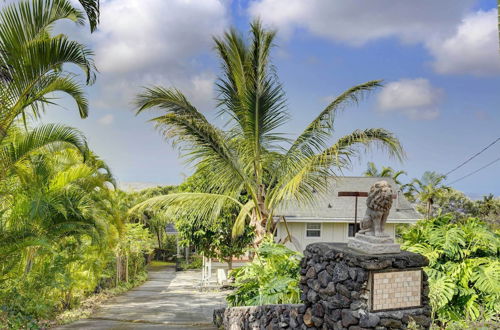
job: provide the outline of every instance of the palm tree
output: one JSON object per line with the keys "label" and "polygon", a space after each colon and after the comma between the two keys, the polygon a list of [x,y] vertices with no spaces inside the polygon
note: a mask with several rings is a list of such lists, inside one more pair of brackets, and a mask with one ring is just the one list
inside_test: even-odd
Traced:
{"label": "palm tree", "polygon": [[[23,158],[10,168],[9,184],[4,180],[1,188],[0,213],[0,256],[2,260],[24,261],[24,272],[29,273],[38,254],[51,254],[51,250],[57,249],[59,242],[74,238],[79,241],[84,237],[90,238],[93,244],[97,246],[104,243],[109,231],[108,214],[95,202],[103,199],[108,190],[108,183],[113,181],[107,172],[103,171],[102,161],[93,155],[87,153],[85,158],[79,149],[65,144],[56,149],[42,149]],[[19,146],[12,149],[21,149]]]}
{"label": "palm tree", "polygon": [[70,39],[64,34],[52,36],[51,31],[55,23],[61,20],[69,19],[77,24],[83,24],[85,20],[84,13],[76,8],[67,0],[59,0],[45,1],[33,0],[29,1],[25,0],[8,5],[1,9],[0,17],[0,143],[6,135],[12,124],[20,117],[25,124],[28,116],[38,116],[44,110],[46,105],[54,103],[54,93],[64,93],[70,96],[76,103],[81,117],[86,117],[88,113],[88,102],[83,91],[83,84],[78,81],[77,75],[64,69],[64,64],[74,64],[84,72],[87,84],[92,83],[95,77],[95,68],[92,56],[92,51],[84,45]]}
{"label": "palm tree", "polygon": [[376,166],[374,162],[368,162],[367,166],[367,170],[363,173],[365,176],[374,177],[389,177],[393,179],[395,183],[399,186],[402,186],[402,183],[398,180],[399,176],[408,174],[405,172],[407,171],[399,170],[401,171],[396,171],[391,167],[389,167],[383,166],[381,170],[379,171]]}
{"label": "palm tree", "polygon": [[[218,101],[220,113],[228,120],[226,131],[216,127],[177,89],[168,89],[157,86],[148,88],[137,97],[138,114],[154,108],[164,111],[152,120],[161,132],[179,146],[189,161],[196,164],[196,168],[206,176],[210,186],[205,193],[176,193],[153,198],[138,205],[135,209],[153,206],[158,208],[167,207],[173,217],[189,214],[194,216],[215,219],[224,204],[229,203],[239,206],[240,211],[233,228],[233,234],[237,236],[242,233],[247,222],[254,228],[256,236],[254,245],[259,245],[266,233],[271,233],[276,223],[271,220],[279,207],[289,202],[310,203],[314,201],[314,192],[326,191],[328,177],[350,164],[351,159],[370,146],[377,145],[388,151],[390,155],[402,158],[403,151],[398,139],[389,131],[378,128],[358,130],[340,138],[333,144],[328,143],[334,131],[334,122],[337,114],[350,104],[359,102],[366,94],[380,86],[381,81],[371,81],[352,87],[333,100],[305,129],[295,140],[291,141],[278,131],[288,119],[285,95],[274,68],[270,61],[270,55],[276,32],[263,29],[259,20],[251,24],[250,32],[251,36],[249,44],[234,29],[229,31],[221,38],[214,38],[215,48],[221,61],[223,72],[216,85],[219,93]],[[248,194],[250,200],[244,205],[237,200],[242,193]],[[288,144],[287,150],[282,146]]]}
{"label": "palm tree", "polygon": [[81,132],[73,128],[67,126],[55,124],[45,124],[30,130],[21,129],[12,125],[7,136],[0,144],[0,180],[4,180],[8,177],[18,164],[27,159],[36,152],[49,151],[54,151],[61,148],[75,147],[82,155],[87,156],[88,150],[86,139]]}
{"label": "palm tree", "polygon": [[443,182],[446,178],[446,176],[431,171],[427,171],[423,174],[421,179],[414,179],[410,188],[412,192],[416,192],[418,199],[422,202],[426,204],[426,217],[429,218],[432,216],[432,208],[435,200],[450,190],[450,187],[444,185]]}

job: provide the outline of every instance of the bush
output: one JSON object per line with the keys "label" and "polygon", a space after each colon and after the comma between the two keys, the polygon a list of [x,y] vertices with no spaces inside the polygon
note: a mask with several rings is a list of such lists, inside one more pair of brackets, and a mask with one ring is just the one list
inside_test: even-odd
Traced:
{"label": "bush", "polygon": [[200,256],[192,256],[190,260],[186,261],[187,260],[183,260],[179,262],[177,268],[180,270],[201,269],[203,266],[203,258]]}
{"label": "bush", "polygon": [[427,220],[422,220],[408,229],[403,233],[404,249],[421,254],[428,258],[430,263],[425,270],[429,278],[431,304],[438,323],[443,326],[457,322],[472,322],[493,320],[500,314],[500,261],[499,257],[500,239],[498,232],[493,231],[486,223],[476,218],[458,219],[450,214]]}
{"label": "bush", "polygon": [[267,238],[260,247],[255,252],[254,260],[250,263],[240,268],[233,270],[230,275],[235,277],[235,291],[228,295],[227,299],[229,306],[242,306],[272,304],[288,304],[300,302],[300,291],[299,287],[300,273],[300,264],[301,254],[291,250],[283,245],[274,243],[271,238]]}

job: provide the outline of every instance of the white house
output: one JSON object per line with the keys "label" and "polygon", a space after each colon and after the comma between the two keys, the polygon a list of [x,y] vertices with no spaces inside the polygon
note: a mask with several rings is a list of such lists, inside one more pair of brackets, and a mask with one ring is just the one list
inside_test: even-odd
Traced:
{"label": "white house", "polygon": [[[315,242],[347,242],[347,238],[354,235],[355,212],[355,197],[339,197],[339,192],[343,192],[343,196],[355,193],[362,195],[368,192],[372,184],[381,180],[385,180],[392,186],[396,196],[389,215],[385,230],[394,237],[396,224],[412,224],[423,217],[416,211],[401,192],[399,188],[391,178],[369,177],[339,177],[330,179],[328,192],[323,194],[317,193],[317,197],[313,206],[305,207],[292,203],[278,210],[277,215],[281,219],[277,227],[276,236],[277,240],[285,243],[290,248],[302,252],[308,244]],[[366,197],[357,197],[357,220],[358,226],[365,213],[366,207]]]}

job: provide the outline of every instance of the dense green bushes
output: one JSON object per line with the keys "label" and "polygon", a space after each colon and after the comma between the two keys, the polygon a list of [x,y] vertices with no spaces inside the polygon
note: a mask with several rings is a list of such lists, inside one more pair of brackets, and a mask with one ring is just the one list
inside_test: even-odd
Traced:
{"label": "dense green bushes", "polygon": [[[139,224],[127,223],[127,211],[133,201],[125,198],[126,194],[114,190],[112,176],[104,163],[88,151],[84,153],[75,148],[62,145],[57,148],[41,149],[22,159],[9,169],[7,180],[0,182],[0,292],[0,307],[4,312],[2,318],[10,318],[9,322],[29,324],[35,320],[51,319],[59,312],[77,306],[82,299],[94,292],[119,285],[121,281],[129,282],[144,272],[145,260],[144,255],[152,252],[153,241],[150,232]],[[122,199],[128,202],[120,206]]]}
{"label": "dense green bushes", "polygon": [[444,215],[432,219],[420,221],[403,232],[402,238],[405,249],[425,255],[430,260],[430,265],[425,269],[429,277],[431,302],[435,316],[440,324],[445,325],[451,322],[464,321],[490,320],[498,316],[500,311],[500,236],[485,223],[477,218],[457,218],[452,215]]}
{"label": "dense green bushes", "polygon": [[274,243],[271,238],[267,238],[259,248],[255,252],[254,260],[248,264],[231,272],[231,276],[234,276],[236,289],[227,298],[229,305],[234,306],[298,303],[300,302],[300,290],[298,285],[300,278],[300,263],[301,255],[289,249],[282,245]]}

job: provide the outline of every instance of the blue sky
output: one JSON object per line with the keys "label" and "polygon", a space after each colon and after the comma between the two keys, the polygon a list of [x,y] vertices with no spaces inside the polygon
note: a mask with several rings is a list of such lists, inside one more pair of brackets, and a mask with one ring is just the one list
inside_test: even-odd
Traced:
{"label": "blue sky", "polygon": [[[345,171],[345,175],[361,175],[368,161],[408,171],[408,179],[420,176],[426,169],[445,173],[500,136],[500,57],[496,19],[496,1],[450,0],[433,1],[355,0],[350,1],[330,0],[265,0],[253,1],[203,0],[104,0],[102,4],[101,24],[97,32],[90,34],[88,29],[65,24],[59,27],[92,47],[96,53],[95,59],[100,71],[97,83],[87,88],[91,107],[89,119],[79,119],[72,103],[65,99],[61,101],[64,109],[50,109],[43,120],[47,122],[63,122],[79,128],[87,135],[91,146],[110,166],[120,182],[141,182],[159,184],[178,184],[191,172],[173,148],[154,129],[147,116],[134,116],[132,100],[142,86],[156,84],[175,86],[184,91],[208,117],[214,118],[213,87],[218,71],[218,63],[212,52],[211,36],[220,34],[231,25],[245,33],[252,17],[260,17],[267,26],[277,28],[279,33],[273,59],[288,96],[288,107],[292,118],[285,128],[291,136],[300,132],[328,102],[334,96],[354,85],[373,79],[384,79],[385,86],[356,107],[348,108],[337,120],[337,137],[358,128],[381,127],[391,130],[399,137],[407,153],[407,159],[400,163],[375,150],[354,163],[352,168]],[[490,193],[500,195],[500,162],[458,183],[453,186],[473,196]],[[500,142],[448,177],[450,182],[500,157]]]}

